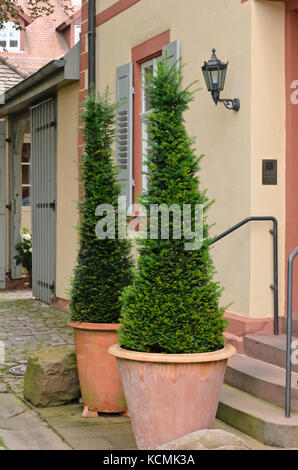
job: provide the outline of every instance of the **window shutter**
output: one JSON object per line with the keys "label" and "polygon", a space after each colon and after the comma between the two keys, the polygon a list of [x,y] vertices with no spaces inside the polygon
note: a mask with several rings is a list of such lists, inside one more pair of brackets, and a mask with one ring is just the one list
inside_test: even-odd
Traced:
{"label": "window shutter", "polygon": [[116,162],[119,169],[118,179],[121,186],[121,196],[126,196],[127,208],[132,204],[133,170],[133,92],[133,63],[128,63],[128,64],[121,66],[116,69],[116,97],[118,104],[116,116]]}
{"label": "window shutter", "polygon": [[170,43],[163,47],[162,51],[162,55],[165,56],[167,51],[168,62],[169,66],[173,67],[176,62],[180,59],[180,42],[181,41],[177,40],[175,41]]}
{"label": "window shutter", "polygon": [[3,118],[0,121],[0,289],[4,289],[6,286],[6,122]]}

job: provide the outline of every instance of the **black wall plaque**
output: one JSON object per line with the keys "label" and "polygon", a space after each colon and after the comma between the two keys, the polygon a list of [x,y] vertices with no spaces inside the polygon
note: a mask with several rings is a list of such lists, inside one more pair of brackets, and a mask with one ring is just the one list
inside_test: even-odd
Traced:
{"label": "black wall plaque", "polygon": [[269,160],[265,159],[267,160],[262,160],[262,184],[265,185],[277,185],[277,160]]}

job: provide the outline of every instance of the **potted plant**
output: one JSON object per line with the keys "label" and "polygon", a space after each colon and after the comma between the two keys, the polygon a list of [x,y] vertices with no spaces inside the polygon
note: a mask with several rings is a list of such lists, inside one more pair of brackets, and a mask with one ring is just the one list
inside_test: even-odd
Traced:
{"label": "potted plant", "polygon": [[[107,94],[102,96],[91,93],[87,98],[82,116],[85,146],[81,166],[82,195],[79,205],[80,216],[79,231],[80,245],[72,282],[70,308],[72,314],[70,326],[74,328],[74,333],[79,377],[84,408],[83,417],[97,416],[97,412],[125,412],[126,406],[116,361],[107,352],[108,347],[116,341],[116,333],[119,328],[120,304],[120,292],[132,281],[132,262],[130,258],[130,246],[128,241],[117,237],[117,200],[120,193],[111,147],[114,137],[114,126],[115,106],[109,103]],[[96,233],[96,226],[99,220],[95,210],[102,204],[109,205],[115,208],[115,238],[99,239]]]}
{"label": "potted plant", "polygon": [[32,287],[32,237],[30,232],[27,228],[23,228],[21,232],[21,241],[16,246],[17,255],[15,257],[17,265],[22,265],[26,270],[28,275],[29,281],[29,287]]}
{"label": "potted plant", "polygon": [[[152,449],[196,430],[212,427],[218,405],[227,359],[235,353],[233,346],[225,345],[223,333],[227,323],[223,316],[224,308],[219,306],[221,291],[219,284],[213,280],[214,268],[209,251],[210,240],[205,214],[203,217],[201,248],[188,249],[190,227],[184,226],[180,239],[175,234],[175,217],[169,217],[170,227],[168,240],[160,236],[161,220],[159,216],[159,237],[143,239],[139,251],[138,270],[133,284],[125,289],[123,296],[123,306],[120,320],[122,327],[119,333],[119,344],[111,347],[108,352],[117,358],[131,421],[139,449]],[[205,192],[199,190],[198,161],[193,146],[193,140],[187,135],[183,115],[194,95],[189,89],[181,89],[182,71],[176,66],[169,68],[166,57],[157,66],[156,76],[146,75],[151,110],[148,117],[149,149],[147,159],[149,179],[147,190],[142,197],[142,203],[149,215],[154,204],[170,208],[174,203],[182,210],[187,205],[191,206],[191,226],[195,225],[195,207],[202,205],[205,213],[210,204]],[[183,212],[182,221],[187,222]]]}

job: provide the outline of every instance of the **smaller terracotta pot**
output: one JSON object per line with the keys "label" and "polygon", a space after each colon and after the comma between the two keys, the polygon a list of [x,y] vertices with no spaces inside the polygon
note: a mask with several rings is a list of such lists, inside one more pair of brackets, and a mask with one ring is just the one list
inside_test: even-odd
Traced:
{"label": "smaller terracotta pot", "polygon": [[116,413],[123,413],[127,409],[123,391],[116,359],[107,353],[109,347],[117,342],[117,332],[121,325],[119,324],[100,324],[73,322],[68,325],[73,328],[74,334],[79,378],[84,408],[83,416],[88,417],[97,416],[97,412]]}
{"label": "smaller terracotta pot", "polygon": [[194,354],[160,354],[144,353],[125,350],[117,344],[109,348],[109,353],[117,358],[121,378],[138,449],[148,449],[152,450],[166,443],[177,439],[197,430],[212,428],[214,421],[220,396],[221,388],[225,372],[227,360],[237,352],[232,345],[226,345],[222,350],[208,353]]}

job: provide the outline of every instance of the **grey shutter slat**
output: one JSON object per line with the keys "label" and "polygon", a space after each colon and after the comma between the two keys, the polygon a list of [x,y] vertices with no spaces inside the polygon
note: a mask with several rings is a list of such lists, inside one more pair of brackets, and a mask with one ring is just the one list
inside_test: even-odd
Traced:
{"label": "grey shutter slat", "polygon": [[0,121],[0,288],[3,289],[6,287],[6,121],[2,119]]}
{"label": "grey shutter slat", "polygon": [[127,207],[132,204],[133,170],[133,63],[128,63],[128,64],[121,66],[116,69],[116,99],[119,104],[117,109],[116,118],[116,163],[119,170],[118,177],[119,183],[121,186],[121,196],[126,196]]}
{"label": "grey shutter slat", "polygon": [[56,122],[57,116],[55,99],[50,99],[31,108],[31,151],[32,173],[32,237],[33,251],[32,256],[33,278],[32,284],[34,297],[50,304],[51,296],[55,294],[56,272],[56,203],[57,196],[56,189],[56,159],[57,135]]}
{"label": "grey shutter slat", "polygon": [[[163,47],[162,52],[163,56],[165,56],[167,51],[167,53],[168,63],[169,67],[173,67],[175,63],[179,60],[180,56],[180,42],[181,41],[177,40],[170,43]],[[178,62],[177,67],[179,64]]]}

